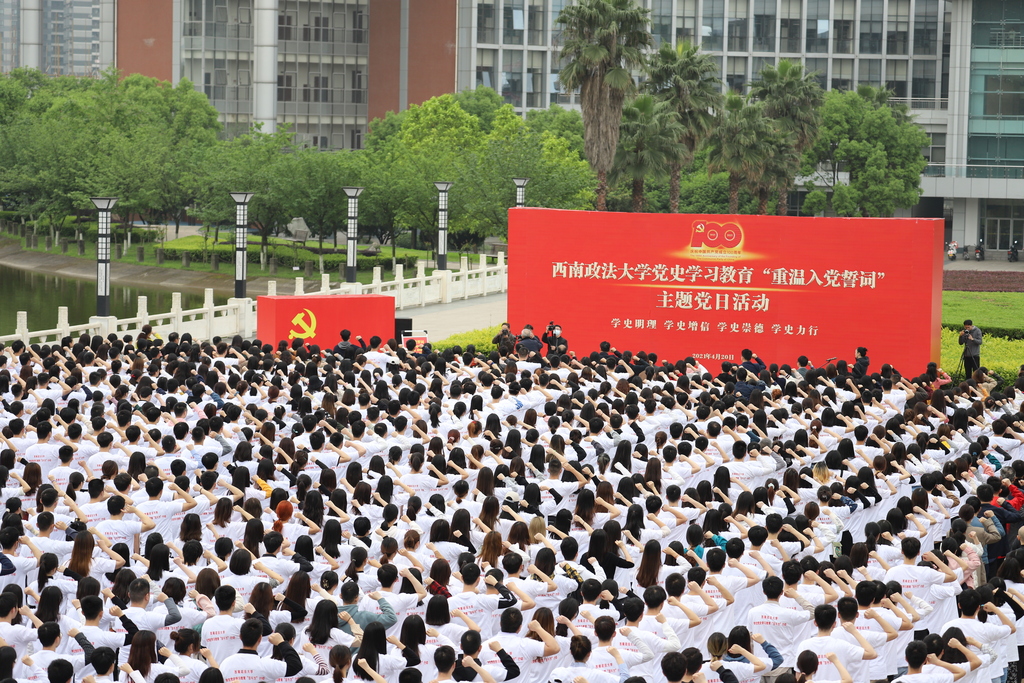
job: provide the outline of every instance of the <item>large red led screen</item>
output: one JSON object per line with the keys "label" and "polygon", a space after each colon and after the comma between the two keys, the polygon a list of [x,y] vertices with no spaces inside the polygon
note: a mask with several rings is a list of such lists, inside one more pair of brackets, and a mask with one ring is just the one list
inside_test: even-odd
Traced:
{"label": "large red led screen", "polygon": [[889,362],[906,374],[922,373],[927,362],[939,359],[943,223],[942,219],[834,218],[729,215],[635,214],[523,208],[510,210],[508,317],[516,333],[528,322],[541,334],[550,320],[560,325],[572,351],[591,352],[604,340],[619,349],[646,350],[671,361],[691,355],[704,361],[738,360],[741,348],[750,348],[767,363],[793,363],[804,354],[817,366],[834,356],[853,362],[855,347],[867,346],[873,372]]}

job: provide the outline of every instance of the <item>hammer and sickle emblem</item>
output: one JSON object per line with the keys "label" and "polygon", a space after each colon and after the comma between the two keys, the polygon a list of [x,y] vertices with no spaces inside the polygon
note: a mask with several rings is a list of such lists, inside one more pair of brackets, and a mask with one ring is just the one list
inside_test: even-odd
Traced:
{"label": "hammer and sickle emblem", "polygon": [[308,339],[314,337],[316,333],[317,321],[315,316],[309,309],[305,309],[299,313],[292,319],[291,323],[301,329],[301,331],[291,330],[288,337],[290,340],[297,338]]}

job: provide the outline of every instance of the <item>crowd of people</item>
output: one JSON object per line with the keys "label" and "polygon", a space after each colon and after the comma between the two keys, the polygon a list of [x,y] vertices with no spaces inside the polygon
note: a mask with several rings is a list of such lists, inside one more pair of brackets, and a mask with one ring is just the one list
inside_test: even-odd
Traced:
{"label": "crowd of people", "polygon": [[197,343],[187,335],[66,338],[48,346],[15,342],[0,353],[0,682],[95,683],[308,683],[468,681],[540,683],[847,683],[892,680],[908,683],[1018,683],[1024,676],[1023,484],[1024,380],[1000,388],[981,369],[959,385],[933,363],[909,376],[886,364],[874,369],[865,348],[827,367],[767,364],[749,349],[718,367],[610,347],[576,354],[552,322],[540,343],[533,334],[497,336],[497,350],[410,348],[345,332],[335,348],[233,339]]}

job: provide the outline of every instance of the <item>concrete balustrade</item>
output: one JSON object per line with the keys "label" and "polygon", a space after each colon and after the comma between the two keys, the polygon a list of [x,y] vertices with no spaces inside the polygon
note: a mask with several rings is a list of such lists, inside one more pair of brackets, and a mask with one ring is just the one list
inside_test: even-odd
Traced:
{"label": "concrete balustrade", "polygon": [[[147,297],[139,296],[136,315],[130,318],[92,317],[88,324],[68,325],[68,307],[58,307],[58,325],[52,329],[31,331],[27,312],[17,311],[15,334],[0,336],[0,342],[7,343],[17,340],[42,343],[57,341],[66,336],[119,334],[136,334],[146,324],[164,339],[169,332],[190,333],[195,340],[207,340],[215,336],[230,337],[239,334],[247,338],[255,337],[258,320],[258,308],[254,298],[230,299],[223,305],[214,305],[214,289],[205,289],[203,306],[182,311],[180,293],[172,293],[171,311],[160,314],[149,314]],[[425,262],[418,263],[415,277],[406,278],[403,265],[395,265],[395,280],[382,281],[380,267],[374,268],[371,283],[340,283],[332,288],[328,274],[322,275],[318,295],[373,294],[393,296],[397,310],[445,303],[507,291],[507,268],[504,252],[498,252],[496,265],[489,265],[485,255],[480,255],[477,268],[471,268],[468,257],[461,257],[458,271],[434,271],[428,277]],[[294,280],[294,295],[305,294],[304,277]],[[278,295],[278,282],[273,280],[267,283],[268,296]]]}

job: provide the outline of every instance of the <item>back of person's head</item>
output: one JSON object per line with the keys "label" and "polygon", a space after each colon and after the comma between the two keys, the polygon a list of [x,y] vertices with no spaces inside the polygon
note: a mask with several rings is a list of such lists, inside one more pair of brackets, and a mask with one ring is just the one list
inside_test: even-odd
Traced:
{"label": "back of person's head", "polygon": [[244,621],[240,628],[239,637],[244,648],[250,649],[255,647],[261,639],[263,632],[263,625],[258,619],[252,618]]}
{"label": "back of person's head", "polygon": [[463,633],[460,640],[460,644],[463,654],[467,655],[474,656],[480,651],[482,642],[480,631],[468,630]]}
{"label": "back of person's head", "polygon": [[766,598],[770,600],[778,599],[784,591],[785,587],[783,580],[776,576],[767,576],[762,582],[762,590]]}
{"label": "back of person's head", "polygon": [[905,658],[910,669],[920,669],[926,661],[928,656],[928,648],[924,641],[920,640],[913,640],[907,646],[905,650]]}
{"label": "back of person's head", "polygon": [[854,597],[844,596],[837,601],[837,610],[839,617],[843,622],[847,622],[855,620],[858,614],[858,602]]}
{"label": "back of person's head", "polygon": [[683,679],[688,673],[696,673],[689,671],[687,659],[682,652],[668,652],[663,658],[661,664],[661,671],[666,680],[670,683],[677,683]]}
{"label": "back of person's head", "polygon": [[501,632],[514,634],[518,632],[522,626],[523,620],[522,612],[517,607],[508,607],[502,614],[500,618],[500,628]]}
{"label": "back of person's head", "polygon": [[434,654],[434,663],[439,672],[444,673],[448,673],[454,668],[456,660],[456,655],[455,650],[451,646],[443,645],[436,650]]}
{"label": "back of person's head", "polygon": [[75,672],[74,666],[67,659],[54,659],[47,665],[47,677],[48,683],[67,683],[73,679]]}
{"label": "back of person's head", "polygon": [[111,647],[102,646],[94,649],[90,662],[98,675],[105,676],[111,673],[117,662],[117,654]]}
{"label": "back of person's head", "polygon": [[837,609],[831,605],[825,604],[815,607],[813,616],[815,624],[820,630],[828,630],[834,627],[837,615]]}
{"label": "back of person's head", "polygon": [[235,588],[229,585],[221,585],[214,591],[214,603],[219,611],[225,612],[233,609],[236,601],[236,592]]}
{"label": "back of person's head", "polygon": [[571,637],[569,651],[575,662],[585,662],[592,652],[592,644],[589,638],[584,635],[575,635]]}
{"label": "back of person's head", "polygon": [[968,617],[974,616],[977,612],[981,604],[982,600],[979,591],[972,589],[967,589],[960,593],[958,600],[959,605],[963,616]]}
{"label": "back of person's head", "polygon": [[659,585],[653,585],[648,587],[644,590],[643,597],[644,602],[649,609],[656,609],[663,605],[663,604],[667,598],[666,590]]}
{"label": "back of person's head", "polygon": [[145,579],[139,578],[132,581],[128,590],[130,600],[132,603],[136,603],[144,601],[150,593],[150,583]]}
{"label": "back of person's head", "polygon": [[348,581],[341,587],[340,595],[344,603],[351,604],[357,600],[359,593],[359,586],[357,582],[353,581]]}
{"label": "back of person's head", "polygon": [[604,615],[597,618],[594,623],[594,633],[598,640],[603,642],[611,640],[614,635],[616,627],[616,622],[612,617]]}
{"label": "back of person's head", "polygon": [[61,635],[61,629],[58,623],[50,621],[42,624],[36,630],[38,640],[43,648],[51,647]]}
{"label": "back of person's head", "polygon": [[905,558],[910,559],[914,559],[920,554],[921,548],[921,543],[919,539],[912,537],[907,537],[902,540],[901,545],[901,551]]}

